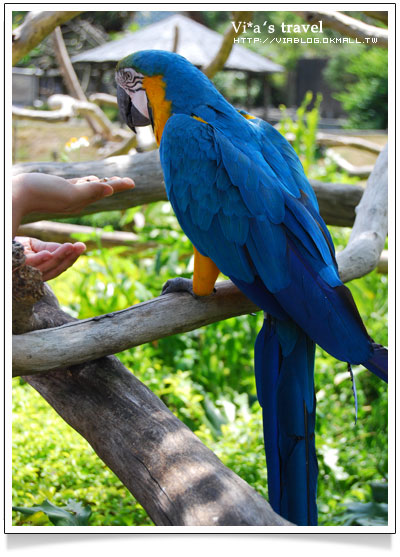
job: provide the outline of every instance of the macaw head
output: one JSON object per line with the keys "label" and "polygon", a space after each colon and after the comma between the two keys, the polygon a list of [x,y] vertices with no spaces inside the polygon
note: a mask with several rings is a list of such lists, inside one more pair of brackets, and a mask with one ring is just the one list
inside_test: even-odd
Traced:
{"label": "macaw head", "polygon": [[178,54],[165,51],[148,50],[137,52],[128,56],[119,62],[116,69],[117,97],[121,118],[134,132],[136,127],[152,124],[158,144],[160,143],[163,129],[168,118],[174,114],[186,114],[207,120],[208,109],[228,104],[206,76],[186,59]]}

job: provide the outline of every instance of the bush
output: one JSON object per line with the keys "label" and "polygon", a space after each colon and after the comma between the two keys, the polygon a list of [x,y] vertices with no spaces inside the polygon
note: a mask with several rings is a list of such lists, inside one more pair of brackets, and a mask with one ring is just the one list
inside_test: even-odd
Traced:
{"label": "bush", "polygon": [[388,55],[386,50],[375,47],[356,54],[349,59],[340,55],[330,60],[325,72],[325,79],[339,92],[334,95],[342,104],[344,109],[348,112],[349,116],[347,127],[358,129],[386,129],[388,124]]}

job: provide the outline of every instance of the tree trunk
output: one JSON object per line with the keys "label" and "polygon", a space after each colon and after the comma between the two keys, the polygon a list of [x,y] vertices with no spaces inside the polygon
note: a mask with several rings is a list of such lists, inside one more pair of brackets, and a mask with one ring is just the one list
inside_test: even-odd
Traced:
{"label": "tree trunk", "polygon": [[[175,526],[208,526],[291,525],[272,511],[271,507],[254,489],[221,463],[217,457],[181,422],[175,417],[159,399],[112,355],[97,360],[41,375],[23,377],[26,381],[40,393],[68,424],[81,434],[91,445],[96,452],[142,505],[156,525]],[[34,305],[35,321],[31,326],[44,328],[57,327],[75,320],[59,309],[56,299],[48,287],[45,296]],[[24,265],[18,257],[15,262],[15,276],[24,283]],[[15,304],[20,302],[20,291],[15,292]],[[26,323],[26,319],[21,315],[22,322]]]}

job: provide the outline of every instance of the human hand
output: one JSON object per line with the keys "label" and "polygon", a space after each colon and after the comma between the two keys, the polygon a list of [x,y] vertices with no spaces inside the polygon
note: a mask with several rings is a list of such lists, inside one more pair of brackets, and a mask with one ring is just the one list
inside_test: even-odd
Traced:
{"label": "human hand", "polygon": [[91,176],[66,180],[60,177],[41,173],[28,173],[16,175],[13,179],[13,237],[24,215],[35,212],[61,213],[78,213],[87,205],[108,196],[134,187],[134,182],[129,178],[112,177],[100,179],[95,176]]}
{"label": "human hand", "polygon": [[26,264],[36,268],[42,272],[44,282],[50,280],[58,276],[68,268],[73,265],[79,256],[85,251],[86,247],[83,242],[61,244],[53,242],[44,242],[35,238],[21,237],[16,237],[15,240],[22,244],[24,248],[25,260]]}

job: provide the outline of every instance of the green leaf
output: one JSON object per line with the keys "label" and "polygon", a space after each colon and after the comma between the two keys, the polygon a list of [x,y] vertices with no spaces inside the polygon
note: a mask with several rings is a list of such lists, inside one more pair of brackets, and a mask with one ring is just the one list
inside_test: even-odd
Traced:
{"label": "green leaf", "polygon": [[69,500],[67,505],[63,508],[55,506],[46,499],[40,504],[29,508],[21,507],[12,507],[13,510],[28,516],[33,515],[38,512],[44,512],[52,523],[57,526],[81,526],[88,525],[88,521],[91,515],[91,510],[89,506],[85,507],[79,502],[73,500]]}

